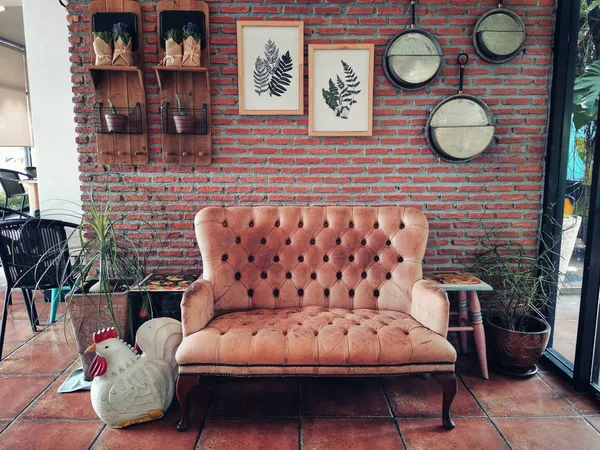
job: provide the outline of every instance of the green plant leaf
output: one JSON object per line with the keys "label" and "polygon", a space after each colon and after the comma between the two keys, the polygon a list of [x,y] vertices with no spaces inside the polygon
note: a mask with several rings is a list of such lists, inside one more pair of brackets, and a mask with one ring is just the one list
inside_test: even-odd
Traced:
{"label": "green plant leaf", "polygon": [[587,67],[584,73],[576,78],[574,86],[574,94],[573,98],[574,106],[574,115],[577,115],[575,125],[578,130],[580,128],[591,120],[595,120],[597,116],[599,97],[600,99],[600,61],[596,61]]}
{"label": "green plant leaf", "polygon": [[268,85],[268,88],[270,95],[279,97],[287,91],[287,86],[291,84],[292,77],[290,73],[293,67],[292,57],[290,55],[289,51],[288,51],[280,57],[273,72]]}

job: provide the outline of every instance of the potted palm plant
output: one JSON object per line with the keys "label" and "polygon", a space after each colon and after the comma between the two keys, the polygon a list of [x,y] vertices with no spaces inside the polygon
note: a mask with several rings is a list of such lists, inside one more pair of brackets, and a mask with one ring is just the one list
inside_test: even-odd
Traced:
{"label": "potted palm plant", "polygon": [[128,117],[124,114],[120,114],[109,98],[108,100],[110,111],[104,115],[107,127],[108,132],[122,133],[126,130]]}
{"label": "potted palm plant", "polygon": [[194,130],[194,117],[189,115],[186,110],[182,107],[179,96],[176,93],[177,109],[173,114],[173,118],[175,123],[176,130],[178,134],[185,133],[192,133]]}
{"label": "potted palm plant", "polygon": [[119,226],[124,218],[115,218],[111,201],[106,202],[102,207],[91,199],[89,208],[82,218],[78,233],[80,247],[76,269],[61,283],[72,287],[66,297],[69,319],[65,314],[65,321],[70,320],[86,378],[92,380],[87,370],[95,355],[84,354],[87,347],[93,343],[92,338],[94,332],[105,327],[114,327],[121,339],[128,340],[130,316],[128,297],[128,289],[146,276],[146,258],[140,248],[120,231]]}
{"label": "potted palm plant", "polygon": [[486,234],[474,256],[474,262],[467,268],[493,287],[495,291],[486,297],[489,308],[489,317],[486,327],[486,338],[490,357],[494,366],[502,373],[518,376],[528,376],[537,372],[537,362],[545,350],[549,339],[551,328],[543,316],[550,294],[557,286],[558,282],[553,257],[553,245],[548,245],[548,239],[541,239],[542,249],[535,255],[519,243],[511,240],[502,240],[499,229],[486,230]]}

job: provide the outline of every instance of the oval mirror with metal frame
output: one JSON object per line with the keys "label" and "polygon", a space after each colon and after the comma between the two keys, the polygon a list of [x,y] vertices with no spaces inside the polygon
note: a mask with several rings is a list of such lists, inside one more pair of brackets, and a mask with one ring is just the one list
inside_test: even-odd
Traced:
{"label": "oval mirror with metal frame", "polygon": [[473,40],[476,51],[482,58],[489,62],[498,64],[509,61],[518,55],[521,51],[525,43],[526,33],[524,24],[521,18],[513,11],[503,8],[502,0],[499,0],[498,7],[486,13],[476,22],[473,33]]}
{"label": "oval mirror with metal frame", "polygon": [[383,59],[383,66],[386,76],[393,85],[401,89],[410,90],[420,89],[433,81],[439,72],[443,62],[441,45],[436,37],[431,33],[425,30],[416,28],[416,0],[411,0],[411,24],[410,28],[401,32],[391,39],[386,48]]}
{"label": "oval mirror with metal frame", "polygon": [[434,108],[428,120],[426,130],[428,140],[431,147],[442,159],[451,162],[462,162],[471,160],[481,154],[489,145],[492,141],[495,129],[493,116],[487,104],[476,97],[463,93],[464,75],[464,68],[470,58],[464,52],[458,55],[457,61],[460,67],[459,86],[458,93],[446,99]]}

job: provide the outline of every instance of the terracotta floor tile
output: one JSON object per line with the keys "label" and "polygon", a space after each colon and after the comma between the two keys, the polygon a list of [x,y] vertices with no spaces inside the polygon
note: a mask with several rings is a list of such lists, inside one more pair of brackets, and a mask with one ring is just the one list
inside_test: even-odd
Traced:
{"label": "terracotta floor tile", "polygon": [[379,378],[303,378],[301,382],[301,410],[303,416],[323,416],[346,417],[357,416],[390,417],[390,413]]}
{"label": "terracotta floor tile", "polygon": [[463,449],[491,450],[509,449],[500,435],[487,418],[459,418],[455,420],[456,426],[454,430],[445,430],[441,424],[441,419],[399,419],[398,424],[408,450],[444,450],[448,449],[457,450]]}
{"label": "terracotta floor tile", "polygon": [[0,420],[0,434],[12,421],[10,420]]}
{"label": "terracotta floor tile", "polygon": [[600,431],[600,416],[586,416],[584,417],[596,430]]}
{"label": "terracotta floor tile", "polygon": [[253,420],[207,420],[201,434],[197,450],[236,450],[240,449],[249,450],[276,449],[281,450],[298,450],[298,420],[290,419],[255,419]]}
{"label": "terracotta floor tile", "polygon": [[69,370],[66,374],[60,377],[30,406],[25,411],[21,417],[23,419],[60,419],[99,420],[92,407],[89,391],[81,391],[69,393],[57,393],[58,389],[66,379],[70,372]]}
{"label": "terracotta floor tile", "polygon": [[161,420],[135,425],[122,429],[116,429],[106,426],[92,448],[92,450],[135,450],[162,449],[193,450],[198,437],[200,426],[200,422],[190,422],[189,429],[185,432],[179,432],[176,428],[177,421],[160,419]]}
{"label": "terracotta floor tile", "polygon": [[505,416],[555,416],[576,415],[572,408],[559,396],[540,378],[536,376],[524,379],[505,376],[491,373],[489,381],[468,373],[461,376],[464,382],[471,390],[486,412],[492,417]]}
{"label": "terracotta floor tile", "polygon": [[0,419],[14,419],[54,380],[53,376],[0,376]]}
{"label": "terracotta floor tile", "polygon": [[[208,407],[211,400],[216,383],[217,377],[202,377],[200,381],[200,385],[189,394],[189,415],[190,419],[204,419]],[[174,396],[173,401],[166,415],[166,418],[171,419],[179,419],[181,416],[181,410],[178,402],[176,396]]]}
{"label": "terracotta floor tile", "polygon": [[592,398],[586,393],[581,393],[577,392],[560,376],[551,372],[544,372],[540,373],[540,378],[544,381],[555,391],[574,409],[580,414],[585,415],[600,414],[600,401],[597,401]]}
{"label": "terracotta floor tile", "polygon": [[0,436],[0,450],[5,450],[26,449],[30,450],[57,449],[80,450],[88,449],[95,439],[104,425],[100,422],[84,422],[72,421],[50,422],[15,422],[8,427]]}
{"label": "terracotta floor tile", "polygon": [[[390,401],[395,417],[416,418],[441,417],[442,393],[441,386],[431,377],[427,380],[417,377],[383,377],[385,390]],[[452,415],[457,417],[464,416],[485,416],[483,411],[459,379],[458,384],[458,391],[453,403],[451,411]]]}
{"label": "terracotta floor tile", "polygon": [[28,341],[36,335],[31,328],[31,326],[28,320],[13,320],[11,319],[7,321],[6,327],[5,342],[10,343],[22,343]]}
{"label": "terracotta floor tile", "polygon": [[76,344],[71,325],[61,321],[53,324],[46,329],[45,329],[43,333],[38,333],[33,340],[32,343],[53,343],[68,344],[72,346]]}
{"label": "terracotta floor tile", "polygon": [[297,380],[293,378],[222,378],[218,381],[209,412],[209,417],[267,417],[298,416],[298,397]]}
{"label": "terracotta floor tile", "polygon": [[3,346],[2,353],[2,358],[6,358],[8,356],[14,351],[23,345],[23,343],[7,343],[5,342]]}
{"label": "terracotta floor tile", "polygon": [[392,419],[345,418],[339,419],[314,418],[302,419],[302,449],[307,450],[328,450],[341,449],[364,450],[395,450],[403,448],[402,442],[394,423]]}
{"label": "terracotta floor tile", "polygon": [[63,344],[42,344],[36,345],[28,343],[0,362],[0,374],[47,374],[58,373],[65,369],[75,358],[77,354],[74,347]]}
{"label": "terracotta floor tile", "polygon": [[600,449],[600,436],[596,430],[582,418],[495,418],[494,421],[500,431],[514,450],[547,449],[570,449],[585,450]]}

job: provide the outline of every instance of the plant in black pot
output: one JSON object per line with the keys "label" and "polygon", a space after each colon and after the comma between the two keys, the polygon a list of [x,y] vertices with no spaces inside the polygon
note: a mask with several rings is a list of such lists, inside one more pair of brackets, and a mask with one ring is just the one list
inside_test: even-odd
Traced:
{"label": "plant in black pot", "polygon": [[180,99],[176,93],[177,108],[173,114],[173,118],[175,123],[176,130],[178,134],[187,133],[192,133],[194,130],[194,117],[188,114],[188,112],[182,107]]}
{"label": "plant in black pot", "polygon": [[517,376],[528,376],[537,373],[537,363],[545,350],[549,340],[551,328],[544,317],[550,295],[558,284],[553,247],[549,240],[541,238],[542,250],[536,253],[510,238],[502,238],[502,229],[486,230],[486,234],[474,256],[474,262],[467,268],[493,287],[495,291],[486,297],[489,313],[489,318],[486,325],[486,336],[488,352],[496,369],[502,373]]}

